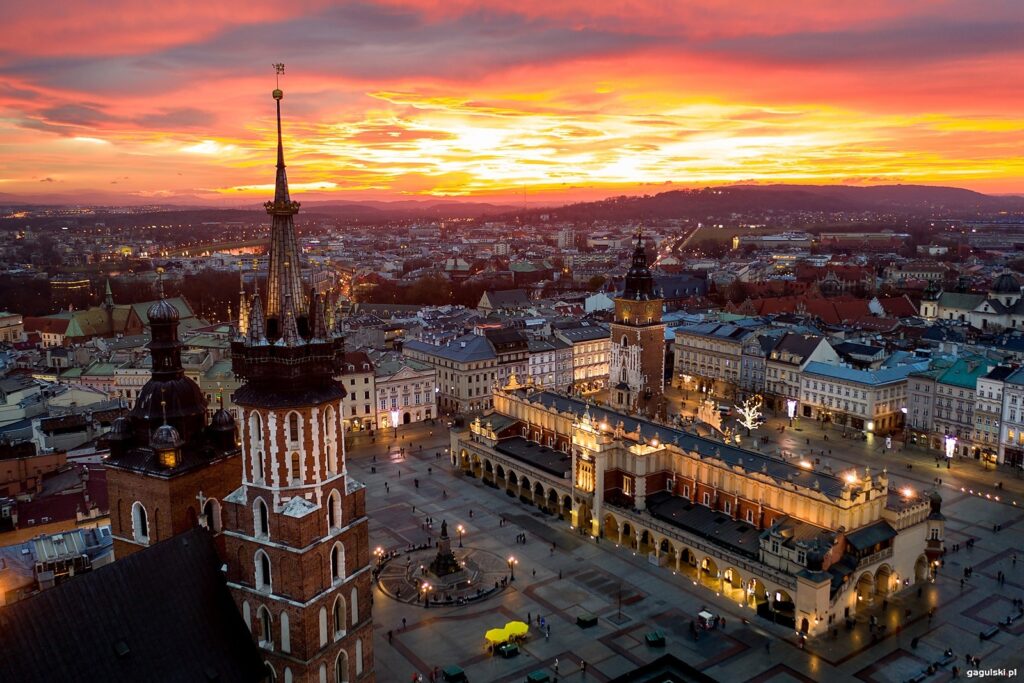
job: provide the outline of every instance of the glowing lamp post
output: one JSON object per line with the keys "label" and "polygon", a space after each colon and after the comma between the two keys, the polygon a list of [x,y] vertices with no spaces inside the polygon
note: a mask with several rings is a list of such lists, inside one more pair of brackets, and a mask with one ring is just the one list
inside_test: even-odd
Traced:
{"label": "glowing lamp post", "polygon": [[787,406],[787,412],[789,419],[791,427],[796,414],[797,402],[795,399],[788,399],[786,404]]}
{"label": "glowing lamp post", "polygon": [[460,523],[456,529],[458,536],[459,543],[459,547],[462,548],[463,544],[462,538],[464,531],[464,527]]}
{"label": "glowing lamp post", "polygon": [[399,410],[391,410],[390,414],[392,425],[394,429],[394,436],[397,437],[397,430],[399,415]]}
{"label": "glowing lamp post", "polygon": [[517,561],[514,557],[510,556],[507,561],[510,572],[510,580],[513,581],[515,580],[514,568],[517,563]]}

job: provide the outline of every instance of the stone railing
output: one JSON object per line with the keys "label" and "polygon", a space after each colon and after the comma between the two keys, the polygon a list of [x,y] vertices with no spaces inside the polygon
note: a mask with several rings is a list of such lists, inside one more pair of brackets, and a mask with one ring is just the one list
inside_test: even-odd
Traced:
{"label": "stone railing", "polygon": [[857,566],[859,568],[893,557],[893,547],[888,547],[878,552],[860,559]]}
{"label": "stone railing", "polygon": [[730,565],[774,582],[789,589],[795,590],[797,586],[795,577],[747,558],[741,556],[686,532],[678,527],[663,522],[652,516],[641,516],[616,507],[616,515],[629,521],[638,528],[647,528],[658,532],[670,538],[675,538],[692,548],[729,562]]}

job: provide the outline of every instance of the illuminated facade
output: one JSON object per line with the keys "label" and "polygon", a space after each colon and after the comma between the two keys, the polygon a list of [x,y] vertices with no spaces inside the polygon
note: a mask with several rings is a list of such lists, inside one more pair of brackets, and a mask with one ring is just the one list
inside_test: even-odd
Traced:
{"label": "illuminated facade", "polygon": [[933,565],[941,553],[944,526],[938,497],[891,489],[886,471],[855,470],[837,475],[814,470],[811,463],[793,463],[698,436],[661,423],[602,408],[554,392],[510,387],[494,391],[494,413],[473,421],[468,430],[452,433],[453,463],[565,520],[583,533],[605,538],[649,556],[651,561],[799,631],[814,633],[903,587],[932,578]]}

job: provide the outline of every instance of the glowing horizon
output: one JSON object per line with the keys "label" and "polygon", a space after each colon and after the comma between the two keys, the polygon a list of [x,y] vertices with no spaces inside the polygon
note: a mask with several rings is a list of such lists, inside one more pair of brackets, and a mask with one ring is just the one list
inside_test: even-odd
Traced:
{"label": "glowing horizon", "polygon": [[570,201],[614,195],[737,183],[922,184],[959,186],[990,193],[1024,193],[1024,7],[1014,2],[867,1],[850,6],[786,3],[740,4],[723,0],[699,0],[664,11],[665,3],[634,0],[624,12],[602,3],[495,0],[482,6],[467,0],[381,0],[338,7],[327,1],[168,4],[155,8],[114,0],[101,12],[72,5],[55,17],[39,4],[11,7],[0,63],[0,198],[36,197],[250,203],[265,199],[274,177],[273,61],[288,65],[281,82],[286,154],[292,190],[301,199],[398,199],[444,197],[506,201]]}

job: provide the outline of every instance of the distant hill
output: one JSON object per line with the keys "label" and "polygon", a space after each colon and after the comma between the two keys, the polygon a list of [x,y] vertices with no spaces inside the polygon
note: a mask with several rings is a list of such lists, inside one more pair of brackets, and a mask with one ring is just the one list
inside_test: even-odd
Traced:
{"label": "distant hill", "polygon": [[951,214],[968,214],[978,211],[1024,211],[1024,197],[987,195],[961,188],[912,185],[893,185],[862,187],[823,185],[736,185],[695,190],[675,190],[652,195],[615,197],[600,201],[572,204],[561,207],[528,212],[534,215],[547,214],[554,220],[617,220],[702,217],[732,213],[800,212],[830,212],[891,211],[897,213],[936,212]]}

